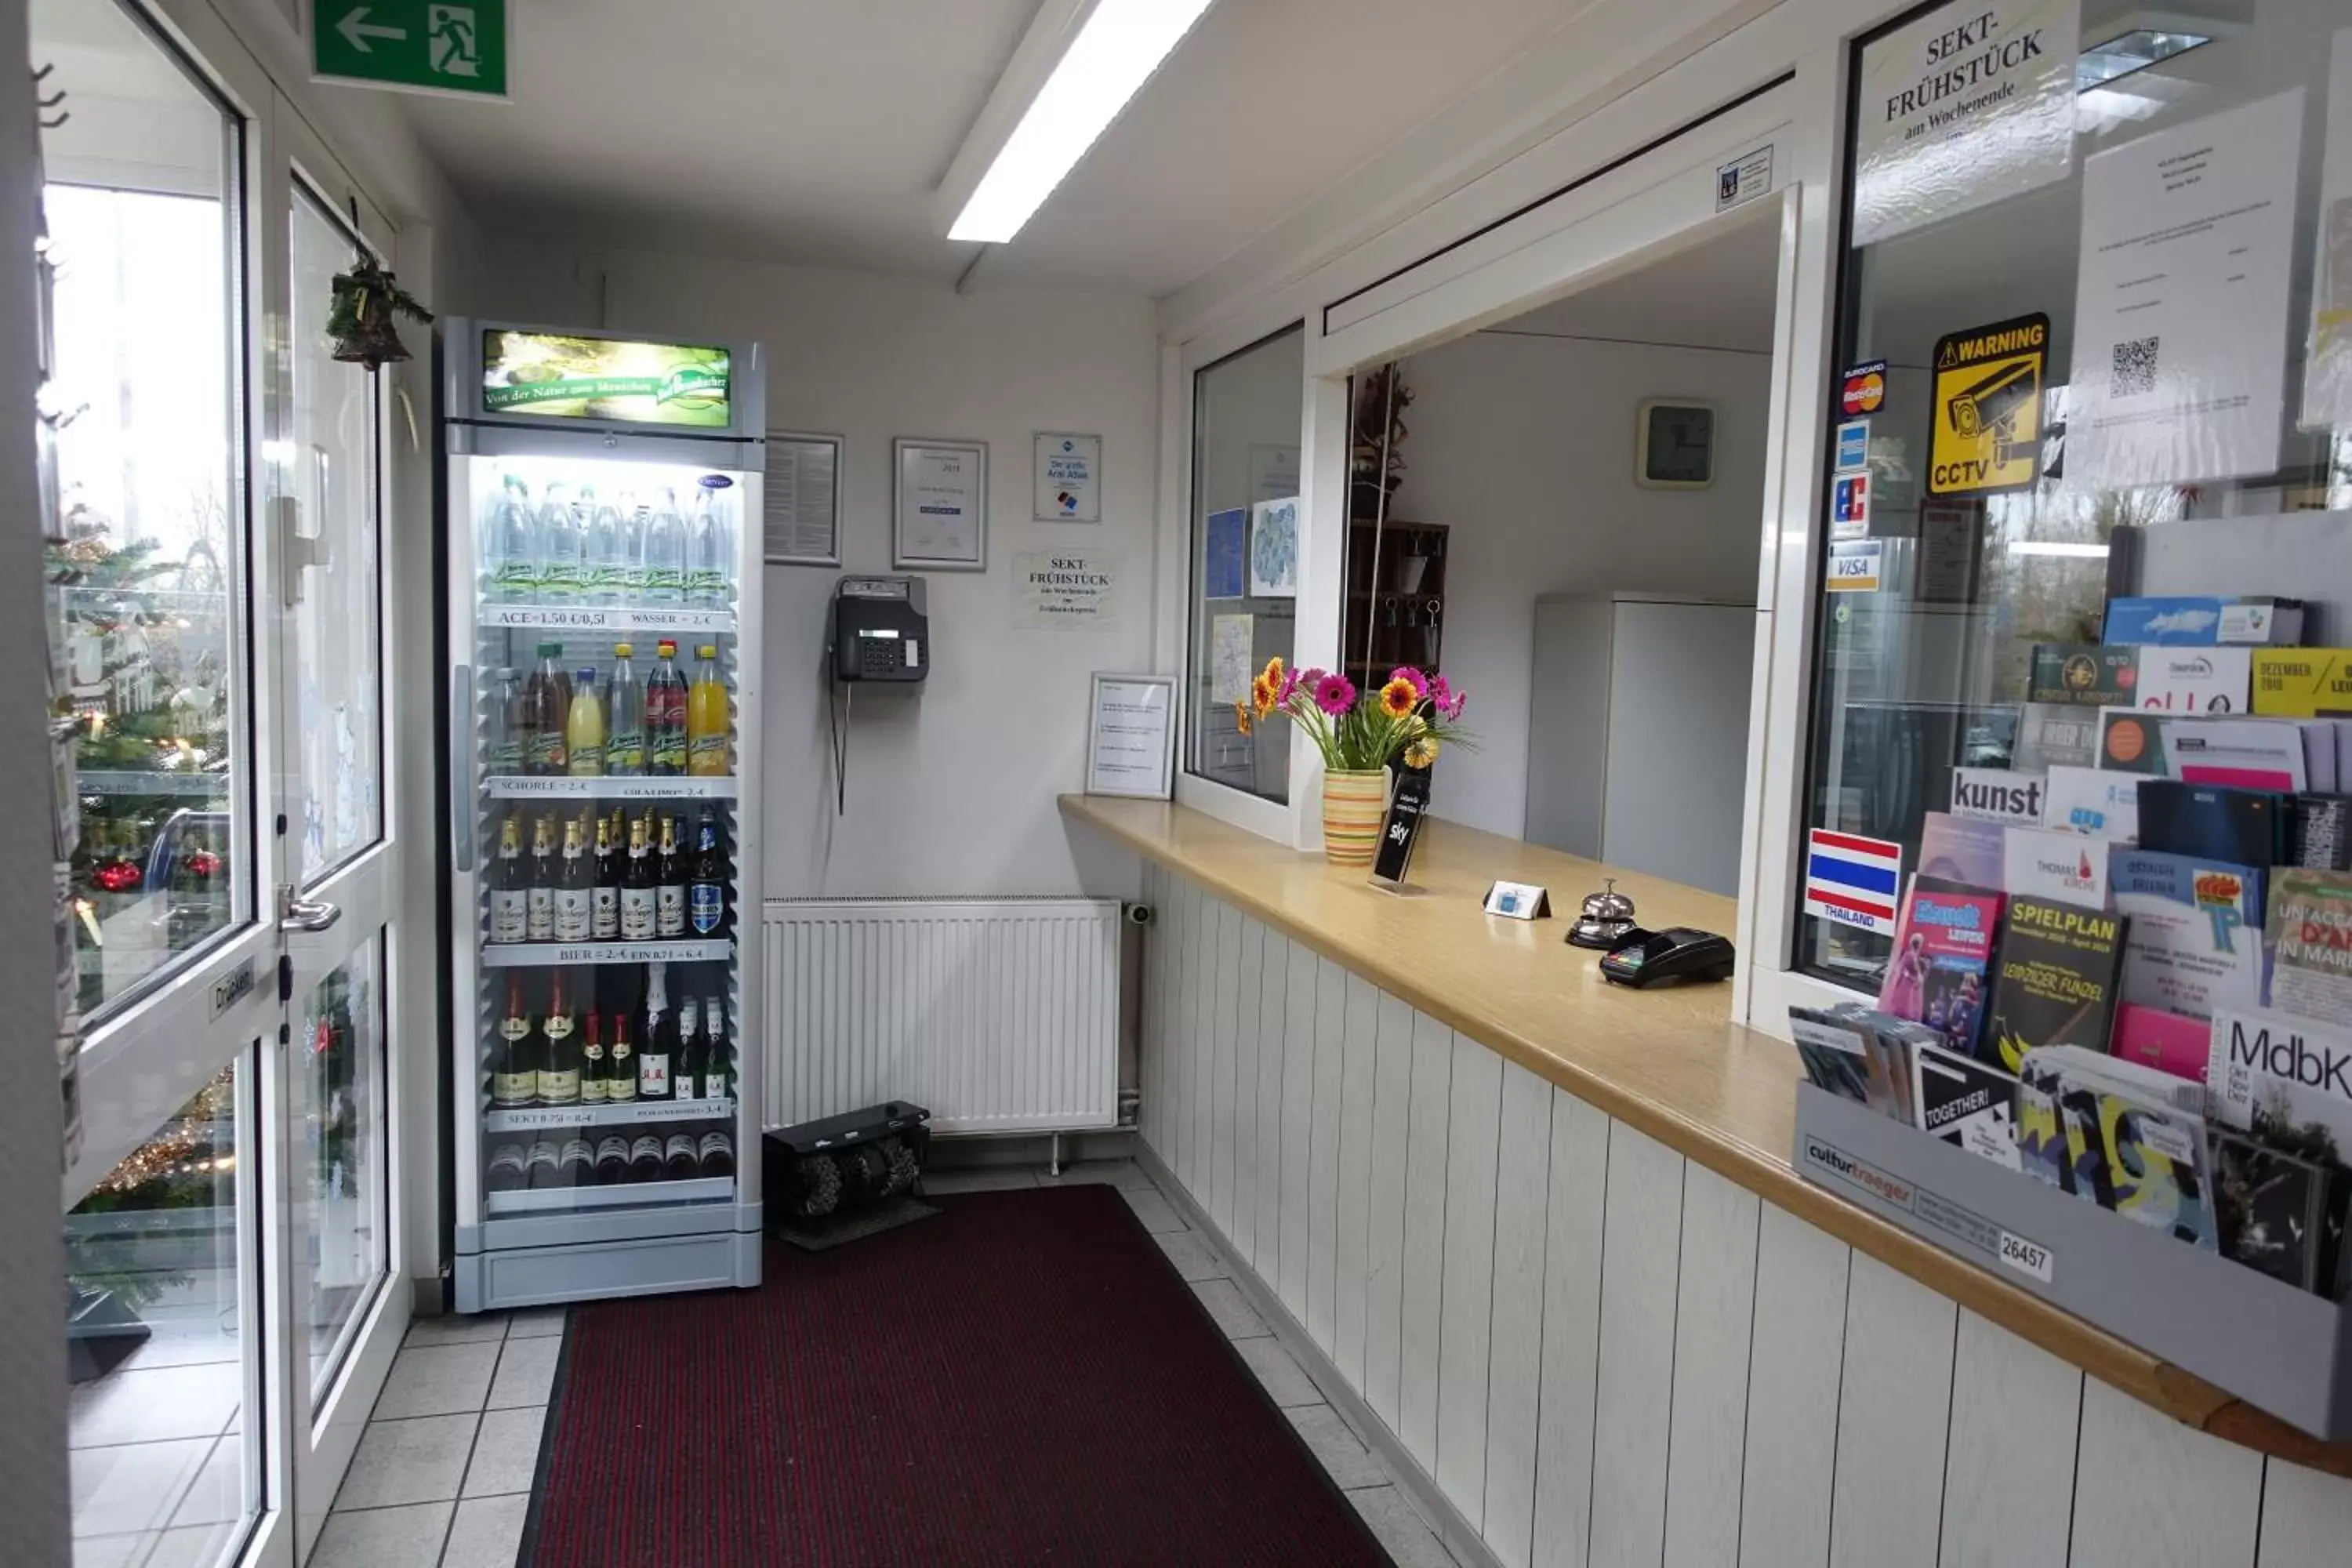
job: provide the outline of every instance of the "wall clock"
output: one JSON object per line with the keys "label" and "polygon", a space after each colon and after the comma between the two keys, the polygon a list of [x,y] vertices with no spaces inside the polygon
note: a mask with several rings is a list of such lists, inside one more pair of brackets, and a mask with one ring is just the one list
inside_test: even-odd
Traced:
{"label": "wall clock", "polygon": [[1712,485],[1716,411],[1708,405],[1687,400],[1653,399],[1641,402],[1637,411],[1637,482],[1646,488],[1696,489]]}

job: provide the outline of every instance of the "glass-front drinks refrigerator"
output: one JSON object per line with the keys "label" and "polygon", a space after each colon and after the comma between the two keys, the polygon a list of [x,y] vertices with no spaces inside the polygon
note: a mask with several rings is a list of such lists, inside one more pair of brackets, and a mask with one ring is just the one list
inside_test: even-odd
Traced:
{"label": "glass-front drinks refrigerator", "polygon": [[760,499],[764,444],[762,364],[757,344],[640,342],[598,333],[452,320],[444,328],[450,899],[457,1310],[759,1282],[759,845]]}

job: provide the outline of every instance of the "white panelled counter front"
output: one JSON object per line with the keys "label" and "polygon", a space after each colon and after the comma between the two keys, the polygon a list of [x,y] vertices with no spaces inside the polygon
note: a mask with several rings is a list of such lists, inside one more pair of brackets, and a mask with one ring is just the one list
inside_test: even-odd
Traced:
{"label": "white panelled counter front", "polygon": [[1139,1124],[1143,1143],[1252,1274],[1260,1300],[1313,1372],[1415,1463],[1442,1533],[1505,1564],[1895,1568],[1958,1564],[2313,1568],[2352,1563],[2352,1447],[2318,1444],[2216,1389],[1806,1183],[1790,1168],[1798,1058],[1787,1044],[1729,1022],[1725,985],[1636,993],[1606,984],[1558,919],[1531,924],[1484,916],[1479,900],[1495,878],[1540,883],[1567,910],[1613,874],[1647,924],[1734,930],[1733,901],[1440,821],[1427,828],[1406,898],[1373,891],[1351,873],[1170,803],[1065,796],[1065,816],[1139,853],[1149,905]]}

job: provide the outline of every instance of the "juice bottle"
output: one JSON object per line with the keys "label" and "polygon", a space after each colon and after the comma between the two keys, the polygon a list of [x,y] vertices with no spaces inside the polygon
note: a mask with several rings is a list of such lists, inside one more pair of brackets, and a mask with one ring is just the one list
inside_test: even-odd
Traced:
{"label": "juice bottle", "polygon": [[730,721],[727,691],[716,667],[717,648],[711,645],[702,645],[698,650],[700,661],[695,681],[688,697],[686,721],[690,774],[725,776],[729,771],[728,744]]}
{"label": "juice bottle", "polygon": [[559,668],[560,645],[551,642],[538,644],[539,662],[523,689],[520,728],[524,746],[523,764],[525,773],[541,776],[562,774],[569,771],[565,740],[570,696],[569,682]]}
{"label": "juice bottle", "polygon": [[565,735],[570,775],[596,777],[605,772],[605,718],[604,705],[595,688],[595,673],[592,667],[579,669],[568,714]]}
{"label": "juice bottle", "polygon": [[676,668],[676,642],[666,637],[656,642],[657,663],[646,679],[644,707],[648,756],[647,773],[654,776],[677,776],[688,773],[688,691],[684,679]]}

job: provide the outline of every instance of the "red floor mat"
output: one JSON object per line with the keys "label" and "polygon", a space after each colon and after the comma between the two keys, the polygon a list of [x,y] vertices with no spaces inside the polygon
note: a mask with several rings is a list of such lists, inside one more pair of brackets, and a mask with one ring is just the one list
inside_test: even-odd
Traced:
{"label": "red floor mat", "polygon": [[521,1562],[532,1568],[991,1564],[1380,1565],[1389,1561],[1113,1189],[1075,1186],[943,1197],[940,1215],[818,1256],[770,1245],[762,1289],[600,1303],[574,1309]]}

